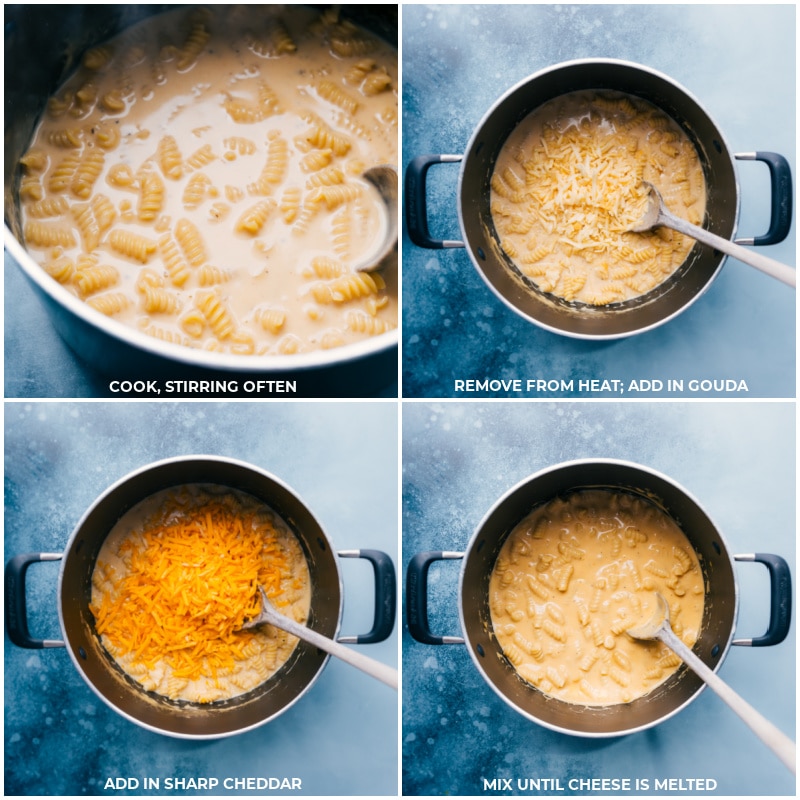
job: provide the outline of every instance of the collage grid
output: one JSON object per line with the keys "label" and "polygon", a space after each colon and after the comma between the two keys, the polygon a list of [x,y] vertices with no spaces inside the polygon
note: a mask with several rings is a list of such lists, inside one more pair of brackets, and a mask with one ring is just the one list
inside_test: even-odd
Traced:
{"label": "collage grid", "polygon": [[[507,199],[492,174],[505,138],[543,102],[573,91],[627,92],[668,109],[702,152],[707,227],[793,269],[796,262],[796,4],[412,4],[314,6],[310,26],[345,67],[334,94],[331,68],[301,70],[299,97],[320,94],[331,128],[305,109],[286,140],[297,159],[324,151],[353,196],[308,183],[305,209],[334,221],[340,201],[352,227],[365,218],[362,152],[336,155],[335,123],[357,142],[366,116],[341,113],[346,99],[394,96],[398,104],[368,106],[381,140],[397,132],[396,252],[380,265],[376,296],[344,298],[373,322],[396,301],[397,323],[331,350],[243,359],[211,350],[186,356],[88,316],[74,290],[51,289],[21,242],[36,244],[24,182],[36,169],[21,162],[42,107],[88,48],[166,6],[57,7],[43,26],[33,5],[6,5],[6,63],[31,48],[49,54],[22,75],[5,70],[6,216],[4,267],[4,796],[676,796],[795,796],[796,628],[793,618],[797,517],[796,303],[792,288],[737,259],[700,247],[692,269],[678,269],[656,301],[585,313],[536,286],[546,275],[520,269],[495,215]],[[89,604],[94,563],[109,524],[151,491],[189,480],[263,493],[300,537],[312,574],[310,625],[378,664],[397,688],[304,644],[278,674],[248,695],[208,706],[144,692],[99,645]],[[559,673],[540,668],[540,638],[517,660],[497,632],[528,617],[538,637],[554,593],[516,612],[517,592],[537,569],[530,560],[501,609],[489,581],[502,581],[498,553],[522,518],[543,502],[597,485],[645,496],[669,510],[701,551],[706,610],[696,648],[729,686],[779,729],[772,752],[724,702],[685,668],[642,701],[576,707],[550,696]],[[295,54],[274,23],[248,26],[242,85],[258,86],[260,107],[225,92],[223,106],[247,116],[247,141],[281,139],[265,98],[270,61]],[[158,59],[170,65],[216,49],[192,38],[212,21],[251,19],[255,6],[186,7],[180,12],[193,25],[181,51],[160,31]],[[552,647],[577,683],[587,648],[615,671],[627,651],[581,633]],[[122,222],[160,236],[124,185],[115,201]],[[257,254],[284,246],[252,219],[236,232]],[[309,319],[332,319],[335,292],[359,294],[352,283],[302,307]],[[397,46],[398,64],[383,70],[366,30]],[[283,215],[289,194],[264,187],[262,212]],[[134,178],[137,188],[156,172],[170,189],[166,166],[144,162]],[[73,182],[65,207],[75,216],[92,203]],[[199,208],[245,202],[211,188]],[[331,253],[352,265],[358,260],[334,237]],[[293,14],[291,5],[264,7],[264,20]],[[224,158],[247,164],[243,139]],[[46,267],[69,260],[48,244]],[[286,342],[282,321],[266,340]],[[84,111],[72,97],[75,131]],[[311,297],[309,265],[300,290]],[[218,335],[211,312],[200,323]],[[239,258],[233,246],[220,264]]]}

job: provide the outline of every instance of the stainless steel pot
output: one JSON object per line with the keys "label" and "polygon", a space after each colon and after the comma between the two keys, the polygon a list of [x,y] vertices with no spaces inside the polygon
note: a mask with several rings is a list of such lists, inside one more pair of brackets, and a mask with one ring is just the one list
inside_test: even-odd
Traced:
{"label": "stainless steel pot", "polygon": [[[609,737],[644,730],[670,718],[691,702],[706,685],[685,665],[651,693],[628,704],[594,707],[566,703],[547,696],[520,678],[494,638],[489,608],[488,587],[495,560],[509,532],[532,508],[563,493],[580,488],[612,488],[640,494],[663,508],[680,526],[699,555],[707,590],[701,634],[693,650],[715,672],[720,666],[731,645],[762,646],[779,644],[787,635],[791,619],[791,577],[787,562],[779,556],[761,553],[731,556],[723,537],[702,507],[686,490],[662,474],[630,462],[611,460],[580,460],[560,464],[537,473],[518,484],[497,501],[481,521],[464,552],[421,552],[412,558],[407,571],[406,610],[409,632],[418,641],[430,645],[465,644],[473,661],[486,682],[511,708],[534,722],[563,733],[587,737]],[[771,581],[771,612],[768,632],[754,639],[734,639],[740,592],[733,565],[737,561],[759,561],[767,566]],[[462,636],[442,636],[430,632],[427,611],[427,573],[431,564],[442,559],[461,559],[458,598]]]}
{"label": "stainless steel pot", "polygon": [[[6,627],[12,643],[27,648],[65,647],[74,665],[94,692],[123,717],[149,730],[179,738],[195,739],[218,738],[240,733],[265,724],[287,710],[307,692],[320,675],[330,656],[301,641],[286,664],[272,678],[244,695],[223,702],[204,704],[172,701],[141,689],[119,669],[100,643],[89,607],[92,573],[99,550],[115,522],[135,504],[158,491],[181,484],[212,483],[244,491],[265,502],[286,521],[302,545],[309,566],[312,589],[309,627],[330,638],[349,643],[364,644],[386,640],[393,630],[396,605],[396,583],[394,566],[389,556],[379,550],[349,550],[336,553],[325,531],[299,497],[275,476],[244,462],[212,456],[187,456],[156,462],[129,474],[107,489],[85,513],[70,536],[63,554],[31,553],[14,556],[6,566]],[[373,563],[375,582],[375,613],[373,630],[358,636],[338,636],[344,599],[338,557],[361,557]],[[64,641],[34,639],[28,631],[25,591],[25,572],[35,562],[61,560],[58,582],[58,614]]]}
{"label": "stainless steel pot", "polygon": [[[490,180],[499,151],[510,133],[528,114],[547,101],[572,91],[595,89],[616,90],[641,97],[659,107],[680,124],[694,144],[702,161],[708,192],[705,228],[729,240],[736,234],[740,198],[734,159],[762,160],[768,165],[771,177],[772,213],[769,231],[762,236],[736,240],[741,244],[766,245],[781,242],[789,233],[792,217],[792,184],[790,166],[782,155],[765,152],[732,155],[721,132],[703,107],[687,90],[665,75],[635,63],[609,59],[587,59],[560,63],[535,73],[507,91],[484,116],[474,132],[463,155],[421,155],[408,164],[405,177],[406,221],[410,239],[419,246],[433,249],[465,247],[480,276],[499,299],[524,318],[555,333],[582,339],[614,339],[649,330],[667,322],[695,302],[708,288],[721,269],[725,255],[696,244],[685,263],[666,281],[642,297],[600,308],[565,301],[541,291],[517,269],[501,248],[490,211]],[[461,162],[457,191],[457,207],[462,241],[433,239],[427,220],[426,173],[435,163]]]}
{"label": "stainless steel pot", "polygon": [[[19,178],[18,162],[28,145],[47,100],[79,64],[84,51],[146,17],[173,7],[168,5],[112,5],[53,5],[43,14],[32,5],[7,6],[5,17],[5,58],[14,75],[7,74],[5,94],[4,246],[23,272],[44,305],[55,329],[83,361],[109,376],[121,378],[158,377],[207,378],[216,374],[250,376],[267,373],[277,379],[303,376],[302,394],[346,396],[368,396],[397,380],[397,330],[340,348],[289,356],[239,356],[195,350],[159,341],[92,310],[51,279],[25,250],[17,194]],[[343,14],[393,44],[397,44],[397,6],[346,6],[341,7]],[[13,69],[24,63],[25,69]]]}

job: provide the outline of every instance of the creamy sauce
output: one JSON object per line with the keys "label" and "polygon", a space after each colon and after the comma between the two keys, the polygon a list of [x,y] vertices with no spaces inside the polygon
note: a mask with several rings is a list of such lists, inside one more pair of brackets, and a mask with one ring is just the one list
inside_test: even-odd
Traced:
{"label": "creamy sauce", "polygon": [[653,504],[640,497],[614,490],[581,490],[537,507],[514,528],[500,551],[490,579],[490,612],[495,637],[520,677],[546,694],[570,703],[597,706],[626,703],[648,693],[676,670],[682,661],[661,643],[632,640],[625,631],[648,620],[655,608],[655,591],[660,592],[668,602],[673,630],[690,648],[699,637],[704,607],[704,580],[697,555],[676,523]]}
{"label": "creamy sauce", "polygon": [[364,277],[352,268],[377,250],[386,226],[385,210],[375,188],[361,176],[368,166],[397,162],[397,55],[385,42],[328,11],[321,14],[296,6],[219,6],[175,11],[149,19],[87,53],[78,72],[53,97],[23,162],[20,196],[26,246],[52,276],[95,309],[155,337],[193,347],[242,354],[288,354],[339,346],[393,330],[398,319],[396,266]]}
{"label": "creamy sauce", "polygon": [[[126,674],[146,689],[172,699],[204,703],[229,699],[255,688],[280,669],[296,647],[298,639],[269,625],[243,631],[244,620],[251,619],[258,604],[257,585],[261,585],[281,613],[305,624],[309,616],[311,592],[309,569],[299,542],[283,520],[268,507],[248,494],[213,485],[188,485],[158,492],[127,511],[108,534],[98,555],[92,577],[91,609],[104,648]],[[206,520],[213,520],[213,534]]]}
{"label": "creamy sauce", "polygon": [[602,306],[633,299],[660,285],[683,264],[694,244],[693,240],[664,227],[647,233],[629,233],[629,229],[641,216],[647,191],[641,182],[648,181],[660,191],[668,208],[678,216],[700,226],[705,216],[706,190],[701,161],[685,132],[665,113],[642,99],[616,92],[578,91],[551,100],[527,116],[511,133],[498,155],[491,181],[491,214],[501,247],[523,275],[541,290],[575,303]]}

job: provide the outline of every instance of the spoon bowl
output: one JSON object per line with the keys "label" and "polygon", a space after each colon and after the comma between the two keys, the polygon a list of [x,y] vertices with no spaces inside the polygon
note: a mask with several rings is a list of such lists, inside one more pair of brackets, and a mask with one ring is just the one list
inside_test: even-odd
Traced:
{"label": "spoon bowl", "polygon": [[646,640],[659,639],[659,635],[665,628],[670,629],[669,605],[663,595],[659,592],[654,592],[656,605],[650,617],[642,622],[637,626],[627,629],[626,632],[631,638],[642,640]]}
{"label": "spoon bowl", "polygon": [[656,605],[651,617],[625,631],[632,639],[647,641],[658,640],[667,646],[715,692],[742,719],[794,774],[796,774],[796,748],[794,742],[735,692],[688,647],[681,639],[677,637],[671,628],[667,601],[660,592],[655,592]]}
{"label": "spoon bowl", "polygon": [[637,221],[629,228],[630,232],[639,233],[648,231],[658,227],[667,227],[701,242],[767,274],[793,287],[796,287],[796,270],[782,263],[758,253],[753,252],[729,240],[719,236],[674,215],[667,209],[659,192],[653,184],[644,181],[643,185],[647,188],[648,192],[643,212]]}
{"label": "spoon bowl", "polygon": [[396,690],[398,686],[398,678],[397,671],[387,665],[356,652],[333,640],[281,614],[270,602],[263,587],[259,586],[261,609],[258,615],[243,624],[243,629],[249,629],[267,623],[300,639],[307,642],[365,672]]}
{"label": "spoon bowl", "polygon": [[383,237],[377,250],[358,262],[354,268],[356,272],[371,272],[376,271],[384,267],[390,255],[397,247],[398,235],[398,175],[396,167],[389,165],[380,165],[366,170],[361,176],[375,187],[385,207],[385,228]]}

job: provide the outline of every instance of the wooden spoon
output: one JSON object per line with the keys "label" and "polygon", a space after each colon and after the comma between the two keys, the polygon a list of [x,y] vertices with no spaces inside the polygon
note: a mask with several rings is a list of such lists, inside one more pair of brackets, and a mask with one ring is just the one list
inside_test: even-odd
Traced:
{"label": "wooden spoon", "polygon": [[735,692],[690,649],[675,634],[670,625],[668,604],[662,594],[655,592],[656,608],[651,618],[642,624],[631,628],[626,631],[632,638],[642,640],[659,640],[667,646],[687,664],[721,699],[729,705],[794,774],[796,774],[796,748],[794,742]]}
{"label": "wooden spoon", "polygon": [[780,262],[745,248],[731,241],[692,224],[674,215],[667,209],[659,192],[651,183],[643,181],[643,185],[647,188],[649,192],[644,212],[637,222],[628,230],[632,232],[645,232],[661,226],[668,227],[729,255],[791,286],[796,288],[796,270]]}
{"label": "wooden spoon", "polygon": [[373,272],[383,267],[384,263],[391,252],[397,246],[398,236],[398,178],[397,169],[390,165],[381,165],[365,170],[361,176],[375,186],[385,207],[386,217],[386,228],[379,248],[357,264],[355,268],[355,272]]}
{"label": "wooden spoon", "polygon": [[346,662],[397,690],[398,686],[398,674],[396,670],[380,662],[348,648],[336,641],[332,640],[313,630],[281,614],[270,602],[263,588],[259,586],[262,605],[260,613],[254,618],[244,623],[243,628],[248,629],[266,623],[293,635]]}

